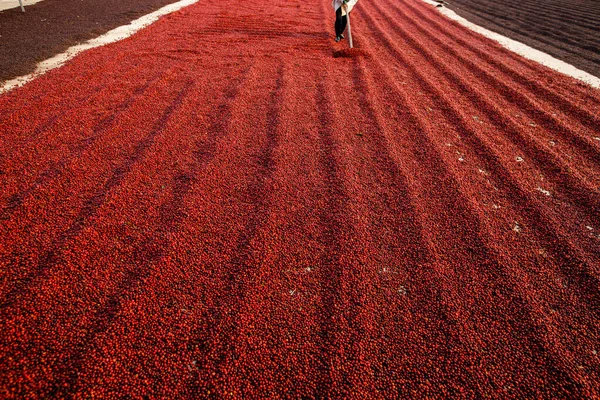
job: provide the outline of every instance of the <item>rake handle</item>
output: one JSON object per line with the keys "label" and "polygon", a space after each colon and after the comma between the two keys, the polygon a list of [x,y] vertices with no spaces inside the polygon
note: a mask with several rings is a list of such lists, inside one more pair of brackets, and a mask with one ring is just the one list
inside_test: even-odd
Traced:
{"label": "rake handle", "polygon": [[349,48],[353,48],[353,46],[351,30],[350,16],[348,10],[347,4],[344,4],[347,20],[348,30],[348,34]]}

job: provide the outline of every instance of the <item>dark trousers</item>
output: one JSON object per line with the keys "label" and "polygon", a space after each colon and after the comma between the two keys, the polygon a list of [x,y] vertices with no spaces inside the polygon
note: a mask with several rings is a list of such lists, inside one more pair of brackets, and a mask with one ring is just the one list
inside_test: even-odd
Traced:
{"label": "dark trousers", "polygon": [[340,36],[344,31],[346,27],[347,21],[347,17],[346,15],[342,16],[342,7],[339,7],[336,11],[335,30],[336,36]]}

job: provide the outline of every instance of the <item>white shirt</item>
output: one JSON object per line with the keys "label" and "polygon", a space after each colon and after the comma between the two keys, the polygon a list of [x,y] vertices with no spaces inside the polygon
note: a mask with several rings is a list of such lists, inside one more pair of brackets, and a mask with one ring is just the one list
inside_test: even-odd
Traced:
{"label": "white shirt", "polygon": [[[350,12],[353,7],[357,2],[359,0],[349,0],[346,6],[342,8],[342,15],[346,15],[346,11],[345,9],[347,6],[347,11]],[[338,8],[342,6],[343,2],[343,0],[333,0],[332,2],[332,6],[336,12]]]}

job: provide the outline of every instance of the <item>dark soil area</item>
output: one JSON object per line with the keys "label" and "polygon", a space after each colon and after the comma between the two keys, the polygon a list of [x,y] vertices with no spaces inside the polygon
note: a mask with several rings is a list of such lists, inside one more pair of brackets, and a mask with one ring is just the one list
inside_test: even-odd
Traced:
{"label": "dark soil area", "polygon": [[477,24],[538,49],[577,67],[596,76],[600,76],[600,3],[596,0],[550,0],[542,2],[531,0],[506,0],[502,1],[488,0],[449,0],[449,7],[460,15]]}
{"label": "dark soil area", "polygon": [[46,0],[27,7],[25,14],[18,8],[0,11],[0,82],[29,73],[33,72],[37,63],[62,52],[71,46],[86,41],[153,11],[176,0],[62,0]]}

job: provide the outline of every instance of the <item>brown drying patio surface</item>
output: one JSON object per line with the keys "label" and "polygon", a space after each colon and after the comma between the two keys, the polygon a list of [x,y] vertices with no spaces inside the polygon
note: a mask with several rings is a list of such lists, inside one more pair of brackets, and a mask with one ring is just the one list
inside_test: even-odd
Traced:
{"label": "brown drying patio surface", "polygon": [[501,0],[449,0],[448,8],[472,22],[491,30],[545,52],[596,76],[600,77],[600,3],[596,0]]}
{"label": "brown drying patio surface", "polygon": [[176,0],[46,0],[27,7],[25,14],[18,8],[0,11],[0,82],[33,72],[37,63],[63,52],[71,46],[86,41],[153,11]]}
{"label": "brown drying patio surface", "polygon": [[248,0],[201,2],[167,16],[126,40],[83,53],[64,66],[0,97],[0,397],[55,398],[378,398],[598,398],[600,394],[600,266],[600,92],[516,55],[451,21],[420,0],[362,0],[351,13],[357,51],[344,51],[348,42],[334,43],[331,0]]}

